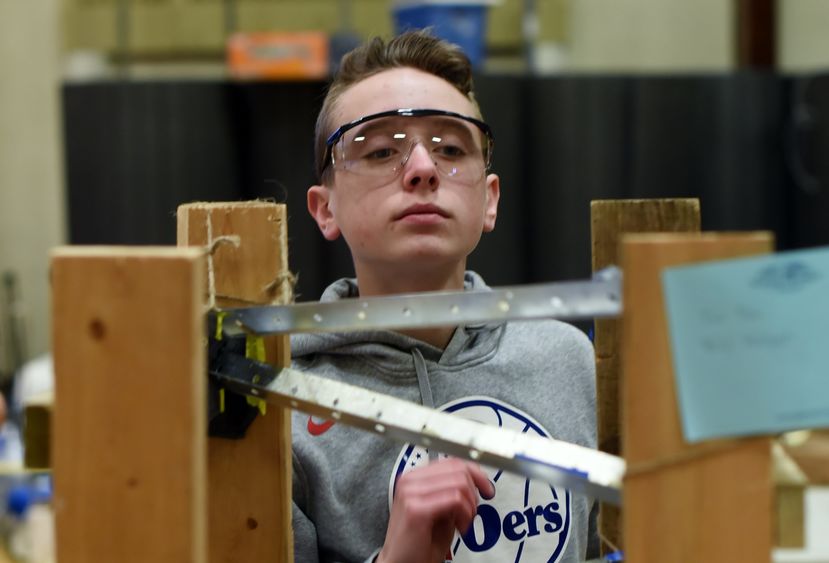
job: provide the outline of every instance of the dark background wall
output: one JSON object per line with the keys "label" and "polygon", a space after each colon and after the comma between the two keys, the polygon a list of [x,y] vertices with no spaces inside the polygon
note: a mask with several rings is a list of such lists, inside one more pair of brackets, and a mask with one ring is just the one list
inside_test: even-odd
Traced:
{"label": "dark background wall", "polygon": [[[571,76],[548,78],[482,76],[477,79],[478,96],[485,116],[497,134],[493,169],[502,176],[502,199],[496,231],[486,236],[469,261],[493,286],[586,277],[590,272],[589,203],[593,198],[700,197],[704,230],[773,229],[781,249],[829,244],[829,76],[782,77],[774,73],[748,73],[682,76]],[[313,126],[324,92],[324,83],[163,82],[72,83],[63,87],[70,235],[72,244],[174,244],[176,205],[187,202],[271,198],[289,205],[290,267],[299,274],[299,300],[315,299],[329,281],[353,272],[345,244],[324,242],[305,210],[305,189],[313,183]]]}

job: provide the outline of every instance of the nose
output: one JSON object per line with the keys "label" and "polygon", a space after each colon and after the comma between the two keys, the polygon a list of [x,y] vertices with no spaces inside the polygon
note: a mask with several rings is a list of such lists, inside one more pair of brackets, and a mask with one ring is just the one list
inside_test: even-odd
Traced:
{"label": "nose", "polygon": [[408,189],[416,189],[420,187],[427,187],[431,189],[437,189],[439,182],[438,171],[436,165],[428,151],[421,143],[417,142],[413,145],[403,163],[403,184]]}

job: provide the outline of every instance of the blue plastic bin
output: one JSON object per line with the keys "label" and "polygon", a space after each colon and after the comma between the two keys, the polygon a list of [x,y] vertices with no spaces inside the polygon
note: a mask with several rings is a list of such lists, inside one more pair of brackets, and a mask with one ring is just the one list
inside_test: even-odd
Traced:
{"label": "blue plastic bin", "polygon": [[473,66],[479,66],[483,63],[485,52],[486,19],[488,3],[480,3],[457,1],[442,2],[432,1],[399,3],[393,7],[395,27],[397,33],[412,29],[432,28],[435,35],[460,46],[469,58]]}

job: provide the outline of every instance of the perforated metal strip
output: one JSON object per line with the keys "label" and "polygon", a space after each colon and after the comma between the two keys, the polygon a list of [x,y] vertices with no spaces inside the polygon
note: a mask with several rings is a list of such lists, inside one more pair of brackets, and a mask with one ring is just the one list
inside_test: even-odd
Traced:
{"label": "perforated metal strip", "polygon": [[268,402],[300,410],[382,435],[388,438],[420,445],[556,485],[615,504],[621,504],[621,486],[625,468],[624,459],[584,447],[487,425],[431,409],[406,401],[290,368],[277,369],[262,380],[274,379],[266,385],[253,384],[232,375],[237,369],[228,364],[228,373],[213,373],[229,388],[237,392],[263,399]]}
{"label": "perforated metal strip", "polygon": [[616,268],[601,273],[593,280],[526,285],[498,288],[487,291],[438,292],[360,299],[347,299],[323,303],[312,302],[281,306],[239,308],[225,310],[224,327],[229,335],[250,332],[262,335],[280,333],[313,332],[333,332],[359,330],[412,328],[450,325],[465,325],[508,320],[552,318],[567,320],[577,320],[618,316],[622,309],[620,285],[621,276]]}

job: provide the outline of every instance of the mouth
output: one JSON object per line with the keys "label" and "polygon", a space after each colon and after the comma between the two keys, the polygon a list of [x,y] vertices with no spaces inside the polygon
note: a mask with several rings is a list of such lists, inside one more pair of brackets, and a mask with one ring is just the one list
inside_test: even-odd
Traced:
{"label": "mouth", "polygon": [[450,215],[444,210],[438,206],[431,204],[415,204],[407,208],[402,212],[398,214],[395,218],[397,220],[403,219],[407,217],[422,216],[432,216],[436,215],[447,219]]}

